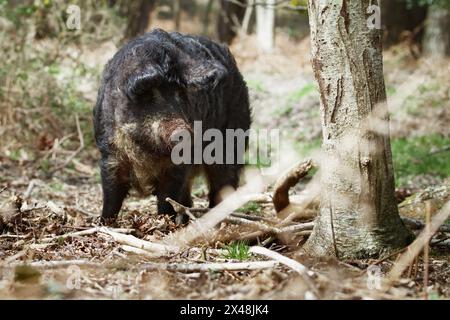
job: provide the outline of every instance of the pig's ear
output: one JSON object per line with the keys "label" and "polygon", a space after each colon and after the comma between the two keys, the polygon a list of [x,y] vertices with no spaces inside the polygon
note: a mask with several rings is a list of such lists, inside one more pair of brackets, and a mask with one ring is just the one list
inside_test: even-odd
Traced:
{"label": "pig's ear", "polygon": [[143,70],[131,76],[127,79],[126,88],[126,94],[128,98],[132,101],[136,101],[145,96],[153,88],[158,86],[162,81],[163,77],[161,74],[161,70],[158,70],[152,67],[148,67]]}
{"label": "pig's ear", "polygon": [[221,63],[209,61],[205,61],[199,64],[189,66],[184,73],[184,81],[187,87],[191,89],[198,90],[211,90],[215,88],[228,74],[226,69]]}
{"label": "pig's ear", "polygon": [[125,90],[128,98],[132,101],[136,101],[150,93],[151,89],[159,86],[161,83],[169,81],[170,73],[172,61],[167,53],[161,51],[159,52],[152,52],[151,60],[146,63],[144,67],[134,72],[126,81]]}

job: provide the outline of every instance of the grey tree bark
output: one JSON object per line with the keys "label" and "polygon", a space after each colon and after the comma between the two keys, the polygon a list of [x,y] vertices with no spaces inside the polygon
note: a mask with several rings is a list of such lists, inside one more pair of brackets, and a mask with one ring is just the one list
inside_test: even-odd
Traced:
{"label": "grey tree bark", "polygon": [[256,30],[258,45],[263,52],[270,52],[273,50],[275,38],[275,10],[276,0],[262,0],[256,7]]}
{"label": "grey tree bark", "polygon": [[446,57],[450,55],[450,10],[447,6],[436,4],[429,7],[426,21],[423,45],[424,54],[430,56]]}
{"label": "grey tree bark", "polygon": [[321,110],[323,134],[321,173],[321,209],[312,234],[304,247],[307,252],[316,256],[336,256],[340,258],[359,258],[376,257],[405,246],[413,239],[400,218],[394,193],[394,176],[389,135],[389,129],[385,87],[383,75],[382,48],[382,30],[369,28],[367,10],[374,1],[366,0],[357,1],[349,0],[309,0],[309,20],[311,29],[312,57],[312,65],[321,95]]}

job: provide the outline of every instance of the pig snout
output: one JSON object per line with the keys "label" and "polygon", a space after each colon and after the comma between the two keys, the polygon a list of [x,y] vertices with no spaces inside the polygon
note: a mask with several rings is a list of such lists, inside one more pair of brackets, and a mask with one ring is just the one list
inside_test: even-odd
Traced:
{"label": "pig snout", "polygon": [[152,126],[152,130],[154,135],[162,148],[171,151],[174,146],[178,143],[178,139],[174,139],[175,136],[178,136],[184,132],[188,132],[191,135],[193,131],[191,127],[184,119],[178,118],[172,119],[166,119],[156,122]]}

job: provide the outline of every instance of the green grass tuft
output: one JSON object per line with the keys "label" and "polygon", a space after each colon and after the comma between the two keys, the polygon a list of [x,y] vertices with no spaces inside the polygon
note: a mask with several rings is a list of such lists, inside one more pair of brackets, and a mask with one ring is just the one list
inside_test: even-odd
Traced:
{"label": "green grass tuft", "polygon": [[226,259],[230,259],[242,261],[247,260],[249,259],[251,255],[249,251],[250,248],[247,243],[242,241],[237,241],[239,242],[234,242],[229,245],[228,244],[225,248],[226,252],[222,256]]}
{"label": "green grass tuft", "polygon": [[261,209],[261,207],[258,203],[251,201],[250,201],[243,206],[236,210],[237,212],[246,213],[259,213]]}

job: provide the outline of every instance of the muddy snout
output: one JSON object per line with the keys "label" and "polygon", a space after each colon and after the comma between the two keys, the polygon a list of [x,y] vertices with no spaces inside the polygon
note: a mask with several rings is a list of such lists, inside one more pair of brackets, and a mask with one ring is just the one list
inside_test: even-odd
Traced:
{"label": "muddy snout", "polygon": [[178,118],[172,119],[164,119],[158,122],[155,122],[152,128],[153,133],[161,145],[160,147],[170,152],[173,148],[179,141],[179,137],[188,134],[193,134],[193,129],[184,119]]}

